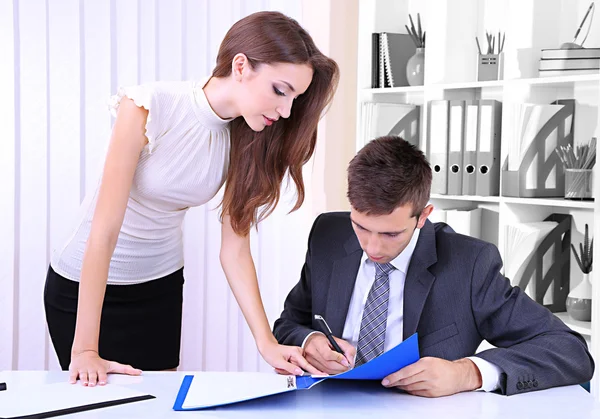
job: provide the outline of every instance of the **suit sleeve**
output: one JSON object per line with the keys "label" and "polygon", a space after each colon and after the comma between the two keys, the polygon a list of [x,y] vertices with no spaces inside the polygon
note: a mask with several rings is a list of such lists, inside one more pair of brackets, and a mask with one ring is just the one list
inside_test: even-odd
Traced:
{"label": "suit sleeve", "polygon": [[316,330],[311,329],[312,319],[311,269],[312,238],[317,224],[322,216],[318,216],[314,223],[309,236],[308,245],[305,262],[301,272],[300,280],[289,293],[284,304],[284,309],[279,319],[275,322],[273,331],[274,335],[279,343],[287,345],[301,346],[307,336]]}
{"label": "suit sleeve", "polygon": [[481,336],[497,348],[484,351],[475,355],[499,367],[502,371],[500,382],[500,391],[504,394],[508,395],[559,386],[583,383],[591,379],[595,366],[584,339],[565,325],[546,308],[534,301],[519,288],[511,286],[508,280],[499,273],[503,263],[495,246],[487,244],[477,256],[472,278],[472,309]]}

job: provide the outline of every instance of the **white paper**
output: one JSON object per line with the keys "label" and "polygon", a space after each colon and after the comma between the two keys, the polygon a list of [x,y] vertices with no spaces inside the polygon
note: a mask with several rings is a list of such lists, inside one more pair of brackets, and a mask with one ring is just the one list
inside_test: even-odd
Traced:
{"label": "white paper", "polygon": [[79,383],[73,384],[66,382],[52,384],[38,385],[11,390],[9,385],[8,390],[0,392],[0,418],[8,418],[31,415],[78,407],[105,402],[127,399],[147,395],[147,393],[141,393],[132,389],[111,384],[103,386],[85,387]]}
{"label": "white paper", "polygon": [[[248,372],[230,373],[225,374],[221,372],[201,372],[195,373],[182,407],[186,409],[227,404],[295,390],[296,388],[294,376]],[[289,377],[293,380],[293,386],[288,386]]]}
{"label": "white paper", "polygon": [[446,214],[446,222],[456,233],[470,236],[476,238],[480,238],[481,234],[481,216],[482,212],[480,207],[473,209],[458,209],[448,210]]}
{"label": "white paper", "polygon": [[[507,235],[506,246],[505,269],[506,277],[510,279],[512,285],[518,285],[526,267],[535,252],[545,237],[556,227],[558,223],[551,221],[543,221],[545,222],[524,223],[508,225],[506,229]],[[525,290],[531,297],[534,290],[529,287]]]}

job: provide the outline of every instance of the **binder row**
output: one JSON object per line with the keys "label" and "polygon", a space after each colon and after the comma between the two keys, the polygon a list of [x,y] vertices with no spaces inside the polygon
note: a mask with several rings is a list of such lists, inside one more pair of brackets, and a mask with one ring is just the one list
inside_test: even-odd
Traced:
{"label": "binder row", "polygon": [[498,196],[500,187],[500,157],[502,106],[500,102],[495,100],[435,100],[428,103],[429,108],[427,148],[433,175],[431,192],[435,194],[491,196]]}

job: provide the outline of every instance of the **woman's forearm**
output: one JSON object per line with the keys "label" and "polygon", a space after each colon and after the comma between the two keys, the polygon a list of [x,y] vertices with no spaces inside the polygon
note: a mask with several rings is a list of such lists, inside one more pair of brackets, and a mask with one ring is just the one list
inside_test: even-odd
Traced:
{"label": "woman's forearm", "polygon": [[249,235],[244,237],[237,235],[231,226],[229,215],[223,217],[220,261],[231,289],[242,312],[260,351],[270,343],[277,343],[269,325],[258,286],[258,282],[255,268],[251,253]]}
{"label": "woman's forearm", "polygon": [[249,248],[247,250],[241,249],[239,253],[235,254],[221,254],[221,262],[231,289],[242,312],[259,349],[267,343],[277,343],[270,328],[263,304],[259,289],[255,268]]}
{"label": "woman's forearm", "polygon": [[107,281],[110,261],[115,245],[109,240],[103,239],[95,240],[90,237],[84,256],[80,281],[76,325],[72,353],[77,354],[86,351],[98,351],[98,345],[101,314]]}

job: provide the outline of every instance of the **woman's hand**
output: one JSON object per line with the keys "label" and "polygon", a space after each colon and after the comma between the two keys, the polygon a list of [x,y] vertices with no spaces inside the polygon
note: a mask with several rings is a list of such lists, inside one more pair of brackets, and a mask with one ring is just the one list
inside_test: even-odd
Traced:
{"label": "woman's hand", "polygon": [[88,350],[80,353],[72,355],[71,362],[69,367],[70,375],[70,383],[75,384],[78,378],[84,386],[95,386],[96,384],[103,385],[107,384],[107,374],[112,373],[132,375],[140,375],[142,371],[131,366],[122,364],[115,362],[102,359],[96,351]]}
{"label": "woman's hand", "polygon": [[312,374],[323,375],[325,374],[310,364],[302,355],[302,348],[293,346],[280,345],[276,343],[270,343],[260,350],[261,355],[265,361],[273,367],[277,373],[281,374],[302,375],[306,371]]}

